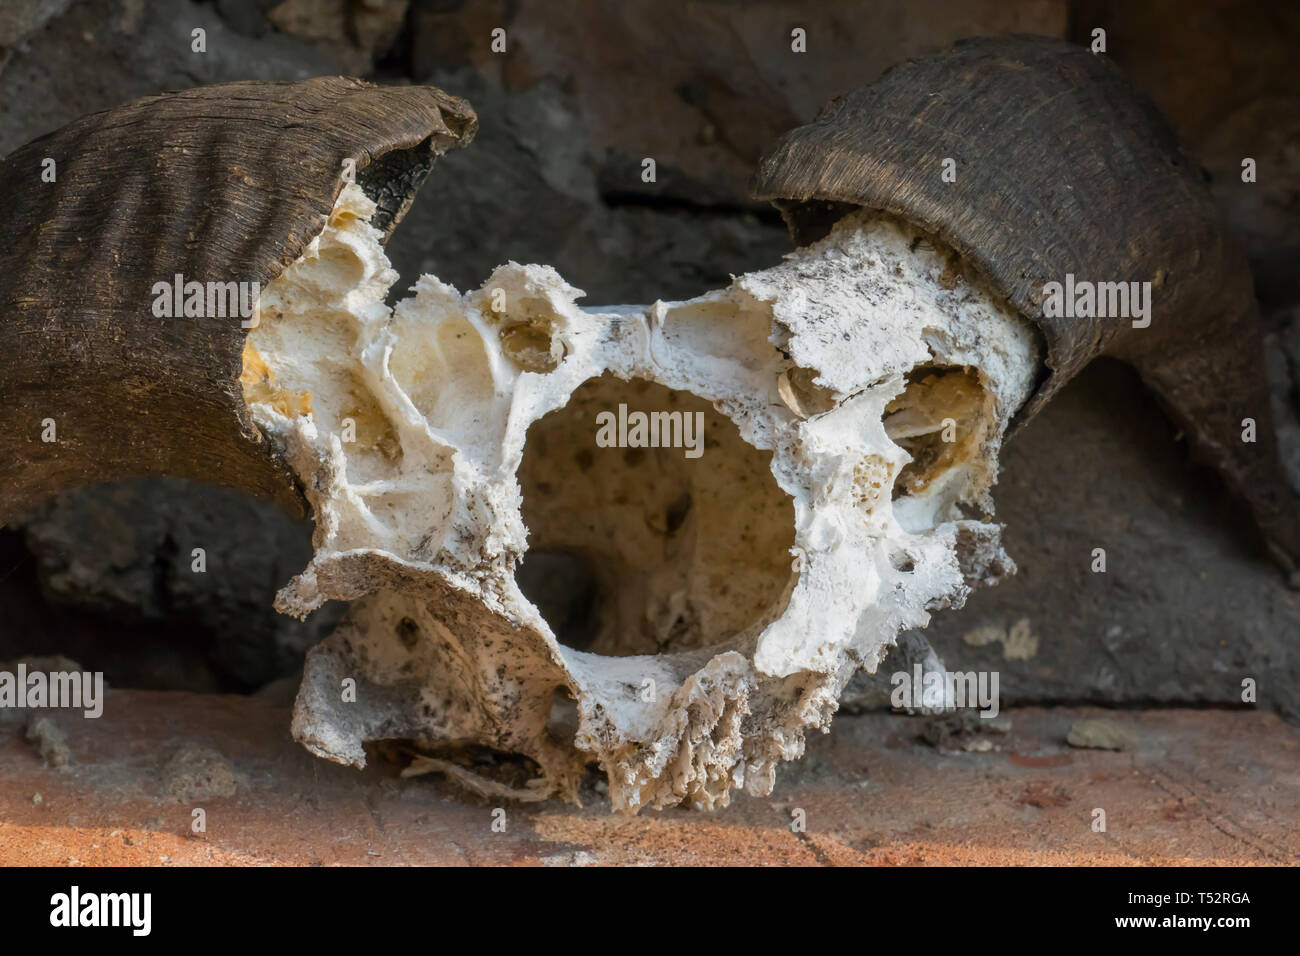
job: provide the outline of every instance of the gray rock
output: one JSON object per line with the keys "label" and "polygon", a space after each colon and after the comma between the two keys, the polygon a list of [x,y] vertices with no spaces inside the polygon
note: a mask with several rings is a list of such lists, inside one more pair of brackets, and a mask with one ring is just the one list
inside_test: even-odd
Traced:
{"label": "gray rock", "polygon": [[1139,736],[1135,730],[1115,720],[1102,718],[1079,720],[1072,724],[1067,735],[1067,742],[1071,747],[1122,751],[1133,751],[1139,748]]}
{"label": "gray rock", "polygon": [[224,756],[213,748],[193,743],[186,743],[169,755],[161,770],[163,798],[180,803],[189,803],[233,796],[238,792],[240,780]]}
{"label": "gray rock", "polygon": [[68,766],[72,761],[71,751],[65,734],[57,725],[51,717],[32,713],[28,720],[25,733],[27,740],[35,744],[40,755],[47,765],[56,768]]}
{"label": "gray rock", "polygon": [[[48,599],[112,618],[171,624],[183,632],[186,645],[200,655],[227,689],[249,690],[299,669],[305,651],[332,627],[338,608],[300,622],[272,610],[275,592],[311,559],[310,525],[290,518],[272,506],[224,489],[173,479],[136,479],[64,494],[38,510],[26,523],[27,540]],[[204,572],[195,571],[194,549],[203,549]],[[94,669],[111,670],[91,659]]]}

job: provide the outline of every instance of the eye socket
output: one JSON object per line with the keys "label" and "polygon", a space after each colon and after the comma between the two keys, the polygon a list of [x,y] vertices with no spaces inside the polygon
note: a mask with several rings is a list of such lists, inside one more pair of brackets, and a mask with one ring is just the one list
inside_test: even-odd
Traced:
{"label": "eye socket", "polygon": [[884,427],[891,440],[908,452],[912,459],[896,476],[893,492],[893,498],[923,493],[951,468],[971,458],[985,440],[993,414],[993,398],[982,386],[975,371],[961,367],[924,365],[910,371],[904,391],[886,406]]}

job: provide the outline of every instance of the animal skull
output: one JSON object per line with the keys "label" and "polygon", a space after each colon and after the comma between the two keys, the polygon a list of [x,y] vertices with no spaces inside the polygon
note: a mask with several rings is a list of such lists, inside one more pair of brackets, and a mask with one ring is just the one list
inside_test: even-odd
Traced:
{"label": "animal skull", "polygon": [[[507,263],[466,296],[427,274],[390,312],[384,299],[396,279],[369,218],[375,207],[358,186],[342,191],[328,227],[262,295],[260,323],[246,338],[242,384],[256,423],[282,444],[316,511],[315,557],[279,595],[278,608],[302,616],[331,598],[354,602],[339,628],[311,653],[295,716],[294,735],[320,756],[361,766],[364,740],[394,736],[481,744],[531,757],[542,773],[531,793],[571,797],[588,762],[604,769],[615,808],[727,805],[731,789],[770,793],[779,761],[799,757],[808,727],[827,728],[844,684],[860,666],[874,670],[901,631],[926,626],[931,608],[963,604],[970,582],[1011,565],[997,544],[998,528],[964,513],[989,510],[1001,438],[1011,417],[1032,391],[1041,357],[1035,331],[947,253],[892,219],[860,214],[774,267],[687,302],[583,309],[581,294],[549,267]],[[548,622],[537,605],[563,608],[586,600],[585,621]],[[545,556],[525,588],[518,573],[531,548]],[[355,702],[339,693],[347,676],[361,685]],[[602,420],[609,438],[618,426],[624,448],[599,441]]]}
{"label": "animal skull", "polygon": [[[1048,38],[980,38],[906,65],[830,103],[815,121],[786,135],[760,164],[753,192],[779,206],[800,248],[782,263],[691,301],[593,309],[550,267],[507,263],[466,296],[427,275],[391,310],[385,302],[396,277],[381,245],[439,153],[471,142],[478,123],[467,102],[428,87],[378,87],[342,78],[207,87],[143,100],[82,119],[0,160],[6,227],[1,245],[0,430],[0,520],[10,521],[56,490],[148,472],[220,481],[316,516],[315,557],[277,598],[281,610],[302,615],[330,598],[353,602],[340,627],[309,656],[293,731],[315,753],[359,766],[365,741],[398,738],[487,746],[529,758],[537,770],[530,786],[509,788],[426,754],[411,769],[441,769],[482,793],[574,799],[588,763],[605,770],[614,807],[725,804],[734,788],[768,793],[779,761],[799,756],[808,727],[825,728],[853,671],[876,668],[897,635],[1013,569],[988,519],[1001,439],[1098,353],[1132,362],[1197,448],[1244,499],[1278,562],[1300,585],[1300,509],[1279,464],[1249,273],[1203,181],[1155,110],[1105,58]],[[199,283],[260,283],[260,324],[210,317],[159,324],[148,315],[156,284],[180,274]],[[1072,275],[1090,282],[1150,283],[1150,309],[1143,324],[1046,314],[1043,289]],[[32,190],[29,171],[54,158],[59,182]],[[59,423],[57,442],[30,437],[45,418]],[[1245,417],[1259,424],[1258,441],[1239,440]]]}

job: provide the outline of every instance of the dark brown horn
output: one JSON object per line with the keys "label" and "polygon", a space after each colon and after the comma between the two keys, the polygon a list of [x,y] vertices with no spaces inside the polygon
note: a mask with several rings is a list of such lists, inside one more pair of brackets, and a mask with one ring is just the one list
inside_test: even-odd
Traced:
{"label": "dark brown horn", "polygon": [[[1131,362],[1191,438],[1195,452],[1215,466],[1249,505],[1277,560],[1290,572],[1300,566],[1300,497],[1288,485],[1278,455],[1251,274],[1207,188],[1205,173],[1188,157],[1155,107],[1106,58],[1061,41],[1034,36],[967,40],[938,55],[900,65],[872,84],[829,102],[813,122],[788,133],[761,161],[751,189],[780,208],[798,244],[817,240],[848,208],[874,208],[908,221],[963,255],[1018,310],[1041,329],[1047,350],[1045,375],[1018,418],[1022,423],[1094,356],[1105,353]],[[1094,282],[1152,282],[1150,327],[1136,329],[1128,318],[1069,318],[1044,316],[1044,286],[1070,276]],[[1256,442],[1243,441],[1243,420],[1256,421]],[[944,159],[955,160],[956,182],[944,181]]]}
{"label": "dark brown horn", "polygon": [[[7,218],[0,239],[0,388],[0,428],[15,444],[0,459],[0,524],[16,518],[44,497],[64,488],[136,474],[168,474],[219,482],[270,498],[301,514],[306,504],[289,469],[272,454],[250,422],[238,382],[245,334],[239,319],[153,317],[154,284],[182,273],[186,280],[268,282],[299,257],[324,226],[346,178],[345,160],[353,160],[357,180],[379,204],[374,224],[391,232],[438,154],[471,141],[478,122],[467,102],[429,87],[380,87],[340,77],[294,83],[232,83],[154,97],[88,116],[25,146],[0,162],[0,189]],[[53,418],[57,442],[42,442],[42,421]],[[54,159],[55,182],[42,182],[43,161]]]}

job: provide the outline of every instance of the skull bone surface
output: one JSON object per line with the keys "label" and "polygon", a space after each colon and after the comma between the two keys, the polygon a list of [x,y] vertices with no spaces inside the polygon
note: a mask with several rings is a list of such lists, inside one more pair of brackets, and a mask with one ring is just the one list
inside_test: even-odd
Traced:
{"label": "skull bone surface", "polygon": [[352,602],[343,623],[310,655],[295,710],[294,736],[320,756],[361,767],[368,739],[480,745],[530,758],[536,776],[511,796],[575,798],[589,764],[606,773],[613,807],[726,806],[733,789],[770,793],[779,761],[800,757],[808,728],[826,729],[847,681],[859,669],[875,670],[900,632],[925,626],[933,609],[962,604],[971,586],[1013,568],[988,517],[1003,430],[1034,387],[1041,354],[1036,332],[948,251],[899,221],[859,211],[773,268],[739,277],[729,287],[683,302],[592,308],[551,267],[507,262],[467,295],[426,274],[392,309],[385,302],[396,280],[371,219],[376,206],[355,183],[343,188],[325,231],[262,295],[260,322],[245,342],[242,388],[256,423],[283,448],[316,511],[315,557],[277,598],[281,611],[302,616],[331,598]]}

